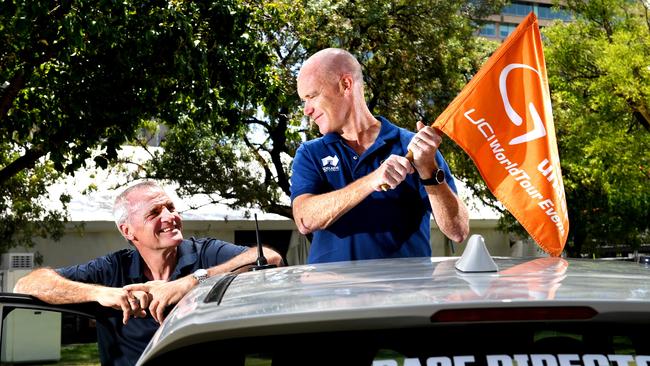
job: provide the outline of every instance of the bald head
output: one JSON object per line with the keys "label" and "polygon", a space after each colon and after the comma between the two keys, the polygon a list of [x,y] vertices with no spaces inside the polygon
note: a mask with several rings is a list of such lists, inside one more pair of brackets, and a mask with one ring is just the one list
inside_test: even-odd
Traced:
{"label": "bald head", "polygon": [[360,64],[354,56],[348,52],[344,50],[336,48],[328,48],[317,52],[306,61],[300,71],[299,76],[306,70],[317,71],[326,79],[333,82],[337,82],[341,76],[346,74],[351,75],[355,83],[361,87],[363,84],[363,78]]}

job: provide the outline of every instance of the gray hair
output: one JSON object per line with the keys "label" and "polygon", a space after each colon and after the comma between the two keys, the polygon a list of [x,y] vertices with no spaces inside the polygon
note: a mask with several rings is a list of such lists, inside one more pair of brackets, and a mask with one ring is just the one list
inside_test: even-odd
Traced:
{"label": "gray hair", "polygon": [[156,182],[149,180],[137,183],[131,186],[126,189],[116,197],[113,207],[113,216],[119,231],[120,225],[128,221],[128,219],[130,204],[128,200],[128,195],[133,192],[142,189],[162,189]]}

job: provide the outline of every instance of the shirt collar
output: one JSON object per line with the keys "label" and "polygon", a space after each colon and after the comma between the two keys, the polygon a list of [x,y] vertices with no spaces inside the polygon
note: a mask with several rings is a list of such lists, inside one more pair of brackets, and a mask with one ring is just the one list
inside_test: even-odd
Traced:
{"label": "shirt collar", "polygon": [[[170,278],[170,281],[176,279],[187,273],[183,270],[187,267],[195,265],[198,259],[196,251],[189,240],[183,240],[178,247],[178,259],[177,264]],[[138,251],[134,249],[132,259],[129,270],[129,278],[139,281],[144,278],[143,267],[142,263],[143,261],[141,256]]]}
{"label": "shirt collar", "polygon": [[142,259],[139,253],[136,249],[132,249],[132,259],[130,264],[129,273],[129,278],[139,281],[144,277],[142,267]]}
{"label": "shirt collar", "polygon": [[[381,116],[375,116],[381,122],[381,126],[380,132],[375,141],[373,145],[377,145],[377,147],[384,145],[386,141],[390,141],[399,137],[399,132],[397,127],[389,122],[385,117]],[[342,140],[341,136],[337,133],[332,132],[327,134],[323,136],[323,143],[329,144],[339,142]],[[371,147],[372,151],[374,149]]]}
{"label": "shirt collar", "polygon": [[[183,275],[187,274],[194,269],[198,260],[198,255],[195,248],[189,240],[183,240],[178,247],[178,251],[177,253],[178,259],[176,267],[171,277],[175,279]],[[188,267],[191,267],[189,271],[184,270]]]}

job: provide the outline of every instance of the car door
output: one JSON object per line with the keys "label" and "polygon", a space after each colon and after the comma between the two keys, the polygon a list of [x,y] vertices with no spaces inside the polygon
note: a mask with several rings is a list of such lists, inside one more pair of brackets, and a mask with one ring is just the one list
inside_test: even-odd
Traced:
{"label": "car door", "polygon": [[48,362],[60,360],[61,340],[61,319],[63,314],[69,314],[86,319],[95,319],[95,311],[96,307],[89,303],[83,304],[56,305],[48,304],[29,295],[13,293],[0,293],[0,311],[2,318],[0,325],[0,360],[1,364],[28,362]]}

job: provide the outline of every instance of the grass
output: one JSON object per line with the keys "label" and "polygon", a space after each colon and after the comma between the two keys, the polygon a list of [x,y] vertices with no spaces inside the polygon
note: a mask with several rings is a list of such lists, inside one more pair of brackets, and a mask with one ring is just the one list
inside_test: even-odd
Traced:
{"label": "grass", "polygon": [[87,344],[73,344],[62,346],[61,351],[61,358],[60,362],[51,365],[70,365],[99,366],[100,364],[97,343],[89,343]]}

